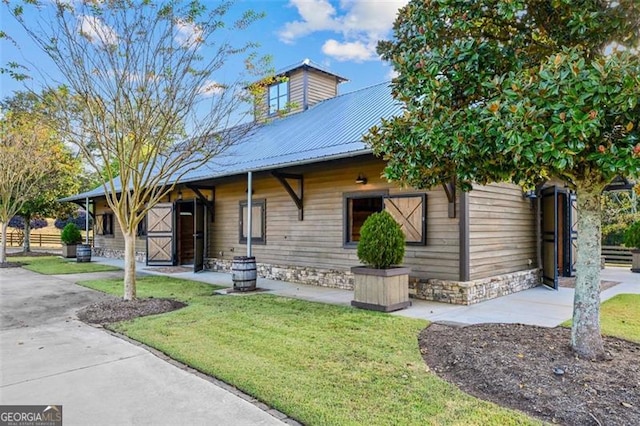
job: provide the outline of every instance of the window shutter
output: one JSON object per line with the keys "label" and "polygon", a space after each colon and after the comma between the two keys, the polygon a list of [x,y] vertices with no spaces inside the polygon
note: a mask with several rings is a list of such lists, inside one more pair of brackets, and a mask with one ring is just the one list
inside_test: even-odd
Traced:
{"label": "window shutter", "polygon": [[404,233],[407,244],[422,245],[426,244],[426,194],[406,195],[388,196],[384,198],[384,207],[400,225]]}
{"label": "window shutter", "polygon": [[103,215],[95,215],[94,231],[96,235],[104,235],[103,232]]}

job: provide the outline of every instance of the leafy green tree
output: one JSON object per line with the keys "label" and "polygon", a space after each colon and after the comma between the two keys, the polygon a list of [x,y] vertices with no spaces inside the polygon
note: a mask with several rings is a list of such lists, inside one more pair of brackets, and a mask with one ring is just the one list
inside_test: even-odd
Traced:
{"label": "leafy green tree", "polygon": [[41,125],[47,126],[49,156],[47,167],[47,177],[43,184],[38,186],[38,191],[30,196],[16,213],[24,219],[25,227],[24,226],[23,253],[30,252],[30,242],[31,220],[40,217],[53,217],[67,213],[72,206],[60,204],[57,200],[63,197],[76,193],[80,187],[79,175],[81,175],[81,163],[77,157],[61,139],[58,131],[55,127],[55,122],[49,118],[54,114],[50,109],[56,107],[50,103],[42,102],[42,98],[47,98],[49,94],[39,95],[29,92],[17,92],[0,103],[2,109],[33,119],[37,119]]}
{"label": "leafy green tree", "polygon": [[1,230],[0,249],[0,263],[6,263],[6,237],[9,221],[17,214],[28,208],[29,204],[48,191],[50,174],[58,159],[57,154],[64,152],[64,146],[46,123],[45,118],[33,111],[25,111],[18,108],[12,109],[6,109],[0,110],[0,226]]}
{"label": "leafy green tree", "polygon": [[637,0],[606,1],[536,0],[481,0],[473,2],[458,0],[413,0],[400,10],[394,26],[394,40],[379,42],[378,51],[399,73],[392,83],[393,96],[405,104],[406,112],[371,129],[367,142],[389,162],[385,172],[388,178],[422,188],[428,188],[453,179],[466,191],[475,183],[511,181],[529,188],[551,177],[561,178],[577,192],[579,213],[578,228],[577,277],[571,339],[576,354],[593,359],[603,358],[604,354],[599,324],[601,194],[604,187],[617,175],[633,177],[640,173],[640,148],[638,128],[640,113],[640,61],[634,49],[638,48],[640,4]]}
{"label": "leafy green tree", "polygon": [[[125,253],[124,300],[136,298],[135,263],[135,243],[137,226],[151,209],[174,189],[176,181],[190,171],[203,167],[251,129],[251,125],[238,126],[251,111],[246,75],[254,79],[266,69],[263,58],[257,56],[254,42],[233,42],[242,39],[242,32],[262,15],[250,10],[236,14],[231,12],[232,2],[221,2],[209,7],[209,3],[200,1],[144,2],[129,0],[95,1],[40,1],[6,1],[9,13],[15,17],[35,42],[57,67],[71,102],[59,102],[59,123],[64,126],[66,139],[77,146],[88,164],[100,175],[108,204],[124,237]],[[227,72],[224,66],[228,62],[246,65],[246,72]],[[42,84],[57,86],[56,82],[46,81]]]}

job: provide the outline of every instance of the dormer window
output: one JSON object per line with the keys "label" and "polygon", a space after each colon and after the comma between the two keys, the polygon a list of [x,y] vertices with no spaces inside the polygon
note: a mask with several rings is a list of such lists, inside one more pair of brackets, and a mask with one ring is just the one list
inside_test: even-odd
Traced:
{"label": "dormer window", "polygon": [[274,84],[269,86],[268,90],[269,102],[269,115],[274,114],[281,110],[285,109],[289,100],[288,80],[283,82]]}

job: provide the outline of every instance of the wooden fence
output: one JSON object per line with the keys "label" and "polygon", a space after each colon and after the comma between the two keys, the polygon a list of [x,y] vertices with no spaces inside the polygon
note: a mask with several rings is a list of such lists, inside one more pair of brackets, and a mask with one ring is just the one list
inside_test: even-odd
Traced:
{"label": "wooden fence", "polygon": [[606,263],[619,264],[626,264],[630,265],[632,262],[632,258],[631,249],[629,248],[618,246],[602,246],[602,254],[605,258]]}
{"label": "wooden fence", "polygon": [[[60,234],[44,234],[38,233],[36,234],[31,234],[30,239],[30,243],[32,247],[61,247]],[[7,233],[7,247],[22,247],[24,240],[24,235],[20,233],[11,232],[13,233]],[[93,246],[93,239],[90,235],[89,242]],[[85,242],[84,236],[82,242]]]}

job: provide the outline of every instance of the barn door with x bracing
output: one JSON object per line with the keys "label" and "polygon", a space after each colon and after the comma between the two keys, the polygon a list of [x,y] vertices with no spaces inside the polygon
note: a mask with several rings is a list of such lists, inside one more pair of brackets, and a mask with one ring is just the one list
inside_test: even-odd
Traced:
{"label": "barn door with x bracing", "polygon": [[159,203],[147,212],[147,265],[154,266],[170,266],[174,265],[174,234],[173,230],[175,221],[174,216],[174,207],[173,203]]}

